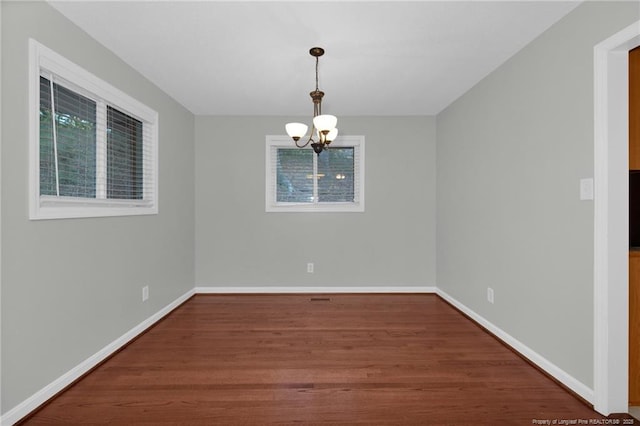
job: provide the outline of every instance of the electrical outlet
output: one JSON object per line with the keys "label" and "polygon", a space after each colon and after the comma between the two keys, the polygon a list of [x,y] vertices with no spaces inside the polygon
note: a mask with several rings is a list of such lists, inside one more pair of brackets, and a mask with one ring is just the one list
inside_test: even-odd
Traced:
{"label": "electrical outlet", "polygon": [[142,301],[144,302],[148,300],[149,296],[149,288],[148,286],[144,286],[143,288],[142,286]]}
{"label": "electrical outlet", "polygon": [[310,273],[314,273],[314,263],[307,263],[307,272]]}
{"label": "electrical outlet", "polygon": [[493,304],[494,302],[494,291],[492,288],[488,287],[487,290],[487,299],[489,303]]}

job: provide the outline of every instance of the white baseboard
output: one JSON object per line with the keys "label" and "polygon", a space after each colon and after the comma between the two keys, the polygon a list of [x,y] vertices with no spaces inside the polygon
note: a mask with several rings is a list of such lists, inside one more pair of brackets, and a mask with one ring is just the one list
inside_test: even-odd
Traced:
{"label": "white baseboard", "polygon": [[501,340],[523,356],[587,401],[592,404],[594,400],[594,390],[590,388],[557,366],[541,355],[481,316],[440,289],[437,289],[437,294]]}
{"label": "white baseboard", "polygon": [[249,294],[338,293],[435,293],[454,306],[522,355],[587,401],[593,404],[594,396],[594,390],[590,388],[533,350],[446,293],[435,286],[301,286],[256,287],[198,287],[189,291],[84,361],[0,417],[0,425],[12,425],[34,410],[101,362],[180,305],[194,294]]}
{"label": "white baseboard", "polygon": [[195,287],[195,294],[285,294],[308,293],[436,293],[438,289],[434,286],[257,286],[239,286],[235,287],[229,286],[222,287],[214,286],[209,287]]}
{"label": "white baseboard", "polygon": [[67,372],[3,415],[0,419],[0,425],[12,425],[30,413],[100,363],[165,316],[189,298],[195,293],[193,289],[178,298],[153,315],[142,322],[108,345]]}

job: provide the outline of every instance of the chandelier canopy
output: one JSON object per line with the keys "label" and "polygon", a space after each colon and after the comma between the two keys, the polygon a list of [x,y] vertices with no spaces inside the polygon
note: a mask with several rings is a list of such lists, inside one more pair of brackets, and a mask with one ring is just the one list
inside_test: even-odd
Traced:
{"label": "chandelier canopy", "polygon": [[310,93],[314,107],[313,114],[312,127],[306,142],[298,143],[302,139],[303,141],[307,132],[308,126],[302,123],[293,122],[286,124],[285,128],[289,136],[294,140],[295,144],[298,148],[304,148],[310,144],[314,151],[319,154],[324,150],[328,148],[330,143],[335,139],[338,133],[337,124],[337,117],[326,114],[322,114],[322,101],[324,94],[318,87],[318,71],[319,57],[324,54],[324,49],[319,47],[312,47],[308,53],[316,59],[315,74],[315,81],[316,85],[315,90]]}

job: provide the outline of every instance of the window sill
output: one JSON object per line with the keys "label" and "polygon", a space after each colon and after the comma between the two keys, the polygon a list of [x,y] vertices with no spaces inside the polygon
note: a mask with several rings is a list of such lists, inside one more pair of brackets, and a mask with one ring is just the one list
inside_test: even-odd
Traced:
{"label": "window sill", "polygon": [[326,212],[353,213],[359,213],[364,212],[364,203],[276,203],[266,206],[266,212],[315,212],[321,213]]}
{"label": "window sill", "polygon": [[108,200],[88,199],[68,197],[61,197],[41,196],[35,207],[30,213],[30,220],[64,219],[75,218],[106,217],[121,216],[144,215],[154,215],[158,213],[158,209],[156,205],[149,201],[141,200]]}

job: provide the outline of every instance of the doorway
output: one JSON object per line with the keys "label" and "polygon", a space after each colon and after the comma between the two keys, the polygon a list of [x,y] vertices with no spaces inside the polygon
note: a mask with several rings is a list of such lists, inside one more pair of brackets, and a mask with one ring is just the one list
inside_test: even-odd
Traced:
{"label": "doorway", "polygon": [[640,179],[636,179],[640,174],[640,46],[630,51],[628,60],[629,70],[629,175],[629,244],[630,248],[629,255],[629,373],[628,377],[629,387],[629,411],[640,419]]}
{"label": "doorway", "polygon": [[593,404],[596,411],[606,415],[615,412],[627,412],[629,405],[629,223],[629,147],[628,126],[629,52],[640,45],[640,20],[595,46],[594,51],[594,136],[594,182],[595,186],[594,217],[594,390]]}

